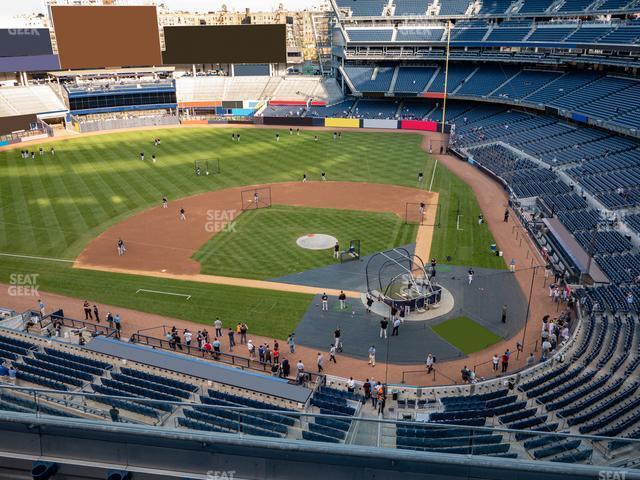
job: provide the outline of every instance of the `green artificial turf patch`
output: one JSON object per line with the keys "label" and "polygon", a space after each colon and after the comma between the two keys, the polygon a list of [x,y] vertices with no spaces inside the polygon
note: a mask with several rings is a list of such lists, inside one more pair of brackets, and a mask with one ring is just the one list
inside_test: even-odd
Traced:
{"label": "green artificial turf patch", "polygon": [[473,353],[484,349],[502,340],[502,338],[474,321],[467,317],[463,316],[451,319],[432,327],[435,332],[445,340],[466,354]]}

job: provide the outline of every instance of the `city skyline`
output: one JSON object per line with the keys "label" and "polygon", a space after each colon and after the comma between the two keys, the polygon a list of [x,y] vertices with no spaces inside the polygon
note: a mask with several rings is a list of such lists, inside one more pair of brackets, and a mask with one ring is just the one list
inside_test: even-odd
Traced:
{"label": "city skyline", "polygon": [[[323,2],[319,0],[280,0],[276,1],[254,0],[159,0],[158,5],[162,4],[170,10],[179,11],[185,11],[201,13],[220,10],[224,4],[230,11],[243,11],[247,8],[253,11],[274,11],[281,3],[286,9],[297,10],[303,10],[317,7]],[[0,26],[13,26],[11,20],[19,16],[42,13],[46,12],[44,0],[21,0],[17,2],[11,2],[7,0],[3,0],[0,10]]]}

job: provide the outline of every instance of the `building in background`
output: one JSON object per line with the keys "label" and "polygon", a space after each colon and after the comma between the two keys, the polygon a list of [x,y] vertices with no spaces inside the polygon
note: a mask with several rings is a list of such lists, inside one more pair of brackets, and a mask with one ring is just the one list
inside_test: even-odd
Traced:
{"label": "building in background", "polygon": [[[327,35],[327,38],[320,38],[322,46],[328,43],[328,28],[318,28],[318,19],[329,19],[330,4],[325,1],[315,10],[294,10],[286,9],[283,4],[279,4],[273,11],[265,11],[253,12],[248,9],[235,11],[230,9],[224,4],[220,11],[200,12],[194,12],[168,9],[162,2],[148,0],[46,0],[46,5],[157,5],[159,26],[233,25],[250,24],[287,24],[287,42],[288,62],[292,64],[318,60],[318,34]],[[30,27],[40,26],[45,27],[50,26],[49,18],[41,14],[21,16],[15,20],[22,25]],[[161,39],[163,45],[162,31],[160,28]]]}

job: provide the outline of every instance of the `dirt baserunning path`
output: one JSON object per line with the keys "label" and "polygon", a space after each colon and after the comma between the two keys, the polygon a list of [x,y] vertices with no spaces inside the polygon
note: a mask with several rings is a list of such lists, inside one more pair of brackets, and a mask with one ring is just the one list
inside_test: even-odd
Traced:
{"label": "dirt baserunning path", "polygon": [[[201,265],[190,257],[228,223],[243,211],[241,191],[248,191],[244,198],[250,205],[254,190],[261,192],[261,199],[266,196],[265,189],[270,187],[272,204],[306,207],[357,210],[394,213],[404,219],[406,204],[423,202],[430,205],[427,217],[434,219],[438,195],[420,189],[381,184],[324,181],[326,182],[291,182],[239,187],[200,194],[170,202],[167,209],[160,205],[128,218],[110,228],[89,244],[77,258],[74,267],[142,275],[152,275],[156,277],[305,293],[318,293],[318,288],[247,279],[215,276],[200,274]],[[421,251],[429,251],[433,233],[433,223],[419,227],[418,239]],[[119,257],[116,247],[118,239],[125,241],[128,253]],[[186,220],[179,220],[179,209],[185,209]],[[344,292],[353,297],[359,296],[359,292]],[[339,291],[326,290],[328,294],[337,295]]]}

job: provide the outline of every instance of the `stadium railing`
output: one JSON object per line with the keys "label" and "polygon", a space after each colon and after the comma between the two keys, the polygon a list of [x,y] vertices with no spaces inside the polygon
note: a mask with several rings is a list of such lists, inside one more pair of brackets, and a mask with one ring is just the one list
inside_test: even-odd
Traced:
{"label": "stadium railing", "polygon": [[59,317],[54,314],[50,314],[45,316],[40,323],[41,328],[46,328],[52,325],[54,321],[62,322],[62,326],[73,329],[83,330],[94,336],[101,335],[111,339],[116,337],[117,330],[106,325],[102,325],[82,320],[78,320],[66,317]]}
{"label": "stadium railing", "polygon": [[[435,451],[457,453],[456,446],[478,452],[482,455],[483,445],[498,443],[520,459],[530,460],[533,453],[522,448],[523,442],[536,444],[536,448],[554,443],[558,444],[580,441],[582,445],[581,449],[574,452],[565,461],[570,463],[588,460],[593,466],[624,466],[623,456],[629,454],[629,462],[640,450],[640,439],[578,434],[484,426],[471,426],[453,422],[425,422],[399,419],[367,418],[278,409],[271,410],[238,406],[210,405],[192,402],[175,402],[137,397],[134,402],[152,407],[160,404],[173,406],[175,414],[166,418],[164,425],[140,424],[119,416],[111,420],[96,420],[79,416],[59,417],[49,406],[85,405],[94,397],[99,396],[102,405],[117,404],[117,401],[131,401],[133,398],[82,392],[59,392],[6,385],[2,385],[2,392],[28,399],[32,408],[31,412],[0,411],[0,417],[23,416],[28,424],[36,419],[51,420],[60,419],[66,423],[81,425],[87,423],[108,425],[111,431],[117,431],[120,425],[127,429],[141,429],[161,435],[177,432],[194,431],[182,426],[178,419],[182,417],[179,412],[196,407],[196,411],[205,412],[212,416],[226,419],[226,426],[221,429],[212,428],[207,434],[214,436],[220,433],[233,433],[252,438],[257,433],[243,419],[247,416],[264,416],[269,415],[290,417],[296,421],[295,425],[305,431],[311,423],[323,425],[333,422],[352,422],[350,430],[363,431],[363,435],[350,435],[345,438],[352,445],[370,446],[374,445],[384,450],[405,446],[417,445],[416,451]],[[317,441],[331,441],[320,435],[309,439]],[[495,442],[487,442],[488,437],[494,437]],[[397,438],[395,442],[387,440],[393,437]],[[424,443],[424,448],[419,447],[418,443]],[[398,437],[404,437],[403,441],[397,441]],[[589,458],[584,458],[586,450]]]}
{"label": "stadium railing", "polygon": [[[150,347],[169,351],[176,353],[180,353],[207,360],[228,364],[243,370],[247,369],[259,371],[265,373],[271,373],[271,368],[274,363],[265,363],[248,357],[222,352],[207,351],[200,348],[196,345],[177,344],[168,340],[138,333],[133,333],[129,340],[133,343],[150,346]],[[320,385],[324,384],[324,375],[311,372],[304,372],[308,379],[306,385]],[[295,364],[291,364],[291,374],[295,376]],[[167,331],[164,325],[162,330]]]}

